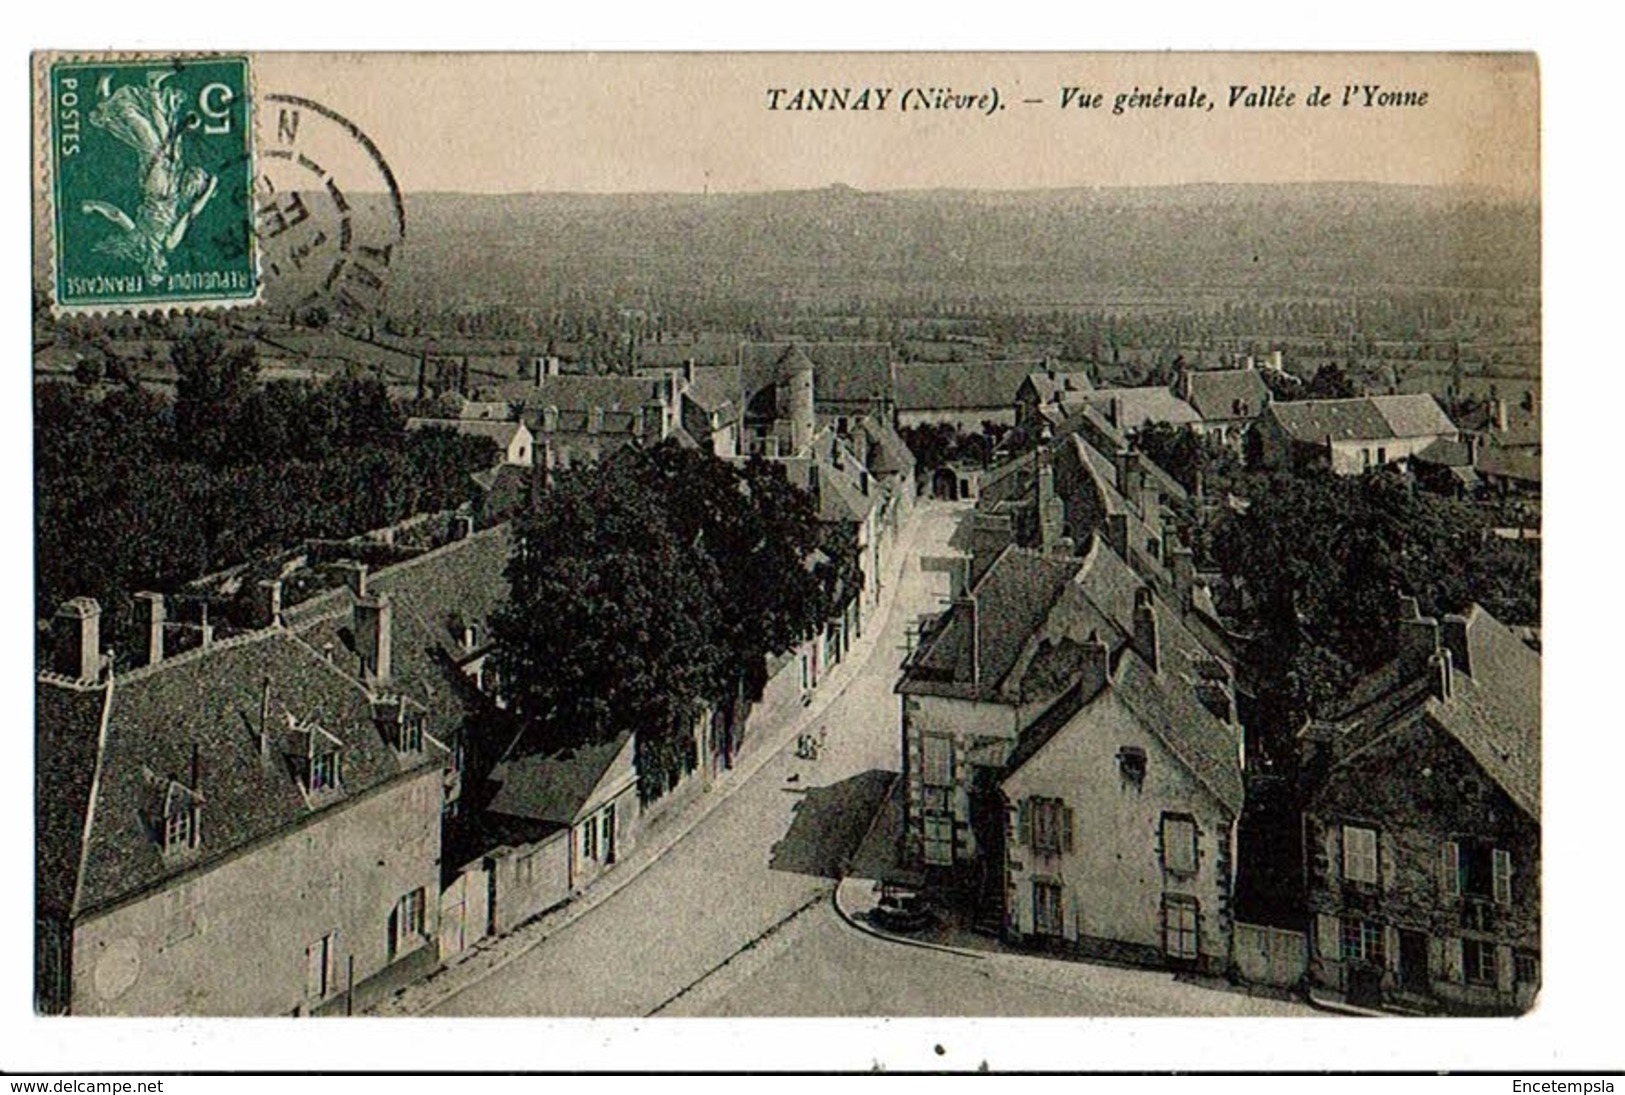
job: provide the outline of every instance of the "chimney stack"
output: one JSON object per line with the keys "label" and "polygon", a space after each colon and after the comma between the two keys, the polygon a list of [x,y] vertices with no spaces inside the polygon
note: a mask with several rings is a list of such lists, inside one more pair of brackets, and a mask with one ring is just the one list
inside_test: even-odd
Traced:
{"label": "chimney stack", "polygon": [[257,583],[256,622],[260,627],[273,627],[279,625],[282,609],[282,580],[277,578],[261,580]]}
{"label": "chimney stack", "polygon": [[391,676],[392,605],[386,593],[359,597],[355,603],[353,627],[356,649],[360,659],[363,678],[370,683],[387,683]]}
{"label": "chimney stack", "polygon": [[1411,666],[1418,666],[1424,663],[1436,653],[1439,645],[1439,628],[1436,619],[1422,616],[1417,599],[1411,596],[1401,596],[1397,623],[1399,656]]}
{"label": "chimney stack", "polygon": [[1270,368],[1277,372],[1284,372],[1284,366],[1283,351],[1279,350],[1272,350],[1270,356]]}
{"label": "chimney stack", "polygon": [[367,593],[368,568],[366,563],[356,560],[344,560],[337,564],[346,584],[354,596],[358,598],[365,597]]}
{"label": "chimney stack", "polygon": [[1489,409],[1494,425],[1494,430],[1504,433],[1508,427],[1508,421],[1506,405],[1505,401],[1499,398],[1490,399]]}
{"label": "chimney stack", "polygon": [[1082,646],[1082,690],[1085,697],[1094,695],[1110,683],[1110,649],[1097,630],[1092,629]]}
{"label": "chimney stack", "polygon": [[1149,587],[1142,586],[1136,591],[1132,625],[1133,631],[1133,644],[1136,651],[1154,673],[1160,672],[1160,647],[1152,592]]}
{"label": "chimney stack", "polygon": [[695,360],[692,358],[685,358],[682,364],[682,376],[685,387],[693,382],[695,366]]}
{"label": "chimney stack", "polygon": [[1428,661],[1435,673],[1435,695],[1442,701],[1449,701],[1453,695],[1453,660],[1449,648],[1443,648]]}
{"label": "chimney stack", "polygon": [[164,631],[166,616],[164,594],[156,592],[139,592],[133,595],[137,630],[144,632],[146,637],[145,660],[142,664],[151,665],[161,662],[164,657]]}
{"label": "chimney stack", "polygon": [[1440,646],[1450,654],[1452,669],[1473,677],[1473,672],[1470,647],[1468,641],[1468,620],[1464,615],[1452,614],[1444,616],[1440,626]]}
{"label": "chimney stack", "polygon": [[54,671],[79,681],[94,682],[100,678],[99,619],[101,612],[98,602],[88,597],[78,597],[64,603],[55,614],[53,633],[55,655],[52,667]]}

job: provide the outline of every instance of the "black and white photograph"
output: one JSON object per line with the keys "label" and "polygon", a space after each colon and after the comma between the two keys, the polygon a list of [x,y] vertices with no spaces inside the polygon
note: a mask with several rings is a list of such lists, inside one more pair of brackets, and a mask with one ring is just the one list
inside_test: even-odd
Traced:
{"label": "black and white photograph", "polygon": [[1541,70],[1533,53],[305,53],[151,49],[34,53],[32,79],[33,1015],[47,1029],[87,1018],[385,1020],[982,1019],[1446,1020],[1463,1032],[1544,1006]]}

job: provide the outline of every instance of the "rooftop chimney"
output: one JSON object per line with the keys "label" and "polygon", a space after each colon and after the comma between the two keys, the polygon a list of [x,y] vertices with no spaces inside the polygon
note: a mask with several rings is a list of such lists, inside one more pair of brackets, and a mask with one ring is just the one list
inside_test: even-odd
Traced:
{"label": "rooftop chimney", "polygon": [[1496,431],[1504,433],[1508,427],[1507,407],[1504,400],[1497,398],[1490,401],[1490,409]]}
{"label": "rooftop chimney", "polygon": [[1082,646],[1082,691],[1084,696],[1092,696],[1110,683],[1110,649],[1097,630],[1092,629]]}
{"label": "rooftop chimney", "polygon": [[347,586],[354,595],[359,598],[365,596],[367,592],[367,586],[368,568],[366,563],[356,560],[342,560],[337,565]]}
{"label": "rooftop chimney", "polygon": [[1442,649],[1428,661],[1435,673],[1434,693],[1441,701],[1449,701],[1453,695],[1453,659],[1449,649]]}
{"label": "rooftop chimney", "polygon": [[1436,619],[1422,616],[1417,598],[1403,595],[1400,599],[1399,617],[1397,622],[1398,636],[1398,656],[1413,666],[1419,666],[1436,653],[1439,643],[1439,629]]}
{"label": "rooftop chimney", "polygon": [[1270,368],[1276,372],[1280,372],[1284,371],[1284,365],[1283,352],[1280,350],[1273,350],[1270,354]]}
{"label": "rooftop chimney", "polygon": [[360,658],[363,677],[370,683],[387,683],[391,676],[391,649],[392,607],[388,594],[380,593],[357,598],[354,611],[354,630],[356,650]]}
{"label": "rooftop chimney", "polygon": [[88,597],[78,597],[66,602],[56,611],[53,628],[54,657],[52,668],[56,672],[80,681],[97,681],[100,676],[99,621],[101,610],[97,601]]}
{"label": "rooftop chimney", "polygon": [[1457,614],[1444,616],[1440,628],[1440,645],[1451,655],[1452,669],[1472,677],[1473,673],[1470,647],[1468,641],[1468,622],[1465,616]]}
{"label": "rooftop chimney", "polygon": [[1133,644],[1136,651],[1154,673],[1160,672],[1160,647],[1152,592],[1149,587],[1143,586],[1136,590],[1133,614]]}
{"label": "rooftop chimney", "polygon": [[256,604],[256,623],[263,627],[275,627],[280,621],[282,606],[282,579],[266,579],[257,583],[256,588],[257,597]]}
{"label": "rooftop chimney", "polygon": [[136,628],[146,634],[145,661],[141,664],[152,665],[161,662],[164,656],[165,599],[161,592],[139,592],[134,595],[134,604]]}

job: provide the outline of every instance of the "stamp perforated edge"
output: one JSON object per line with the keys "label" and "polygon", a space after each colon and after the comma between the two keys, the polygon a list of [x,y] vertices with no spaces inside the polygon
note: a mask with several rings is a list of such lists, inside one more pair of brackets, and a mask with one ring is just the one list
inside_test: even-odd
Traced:
{"label": "stamp perforated edge", "polygon": [[[53,152],[51,70],[58,63],[131,63],[204,60],[241,59],[244,63],[247,129],[246,137],[250,185],[258,178],[261,141],[259,99],[252,54],[245,51],[85,51],[37,50],[32,55],[32,88],[34,185],[33,246],[36,257],[43,246],[48,257],[46,289],[53,317],[163,315],[224,311],[257,306],[263,302],[264,280],[251,191],[248,212],[254,286],[253,295],[233,298],[172,296],[141,302],[63,303],[57,299],[58,261],[56,230],[55,159]],[[39,259],[31,258],[31,272]]]}

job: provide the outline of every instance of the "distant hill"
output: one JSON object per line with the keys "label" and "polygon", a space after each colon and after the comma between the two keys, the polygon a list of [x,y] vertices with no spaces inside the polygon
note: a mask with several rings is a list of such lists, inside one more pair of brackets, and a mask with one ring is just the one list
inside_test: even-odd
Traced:
{"label": "distant hill", "polygon": [[[407,196],[407,236],[389,284],[392,307],[551,303],[576,292],[597,299],[691,291],[741,299],[883,299],[903,293],[961,300],[995,297],[1041,305],[1075,303],[1146,290],[1202,295],[1320,296],[1403,288],[1531,290],[1539,286],[1539,209],[1464,189],[1345,183],[984,191],[938,190],[867,192],[840,185],[820,190],[729,194],[412,194]],[[36,255],[36,274],[43,278],[46,256]]]}
{"label": "distant hill", "polygon": [[1354,184],[1228,185],[986,192],[950,191],[865,192],[850,188],[742,194],[522,195],[415,194],[408,197],[408,241],[390,293],[395,301],[531,303],[565,289],[720,287],[751,296],[940,294],[947,297],[1012,296],[1038,301],[1076,300],[1102,289],[1154,287],[1299,293],[1408,286],[1526,290],[1538,286],[1539,209],[1457,189]]}

